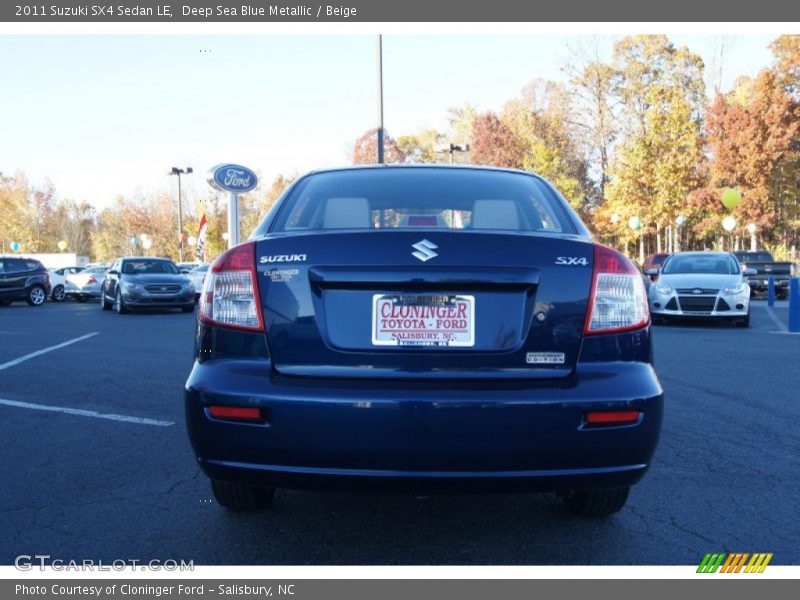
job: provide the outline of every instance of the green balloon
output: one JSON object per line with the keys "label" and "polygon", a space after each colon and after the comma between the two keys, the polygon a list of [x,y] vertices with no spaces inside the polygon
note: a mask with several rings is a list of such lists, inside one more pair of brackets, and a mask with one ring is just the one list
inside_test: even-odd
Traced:
{"label": "green balloon", "polygon": [[736,189],[730,188],[726,188],[723,193],[721,200],[723,205],[729,210],[734,211],[741,201],[741,193]]}
{"label": "green balloon", "polygon": [[634,216],[629,219],[628,224],[631,229],[635,231],[639,230],[641,227],[641,220],[638,216]]}

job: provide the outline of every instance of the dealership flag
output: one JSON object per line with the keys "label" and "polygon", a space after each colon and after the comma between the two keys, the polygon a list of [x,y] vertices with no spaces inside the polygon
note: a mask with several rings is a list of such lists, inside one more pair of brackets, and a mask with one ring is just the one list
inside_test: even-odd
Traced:
{"label": "dealership flag", "polygon": [[206,238],[207,224],[207,220],[205,214],[203,214],[200,224],[197,237],[196,254],[196,259],[201,261],[204,260],[204,247]]}

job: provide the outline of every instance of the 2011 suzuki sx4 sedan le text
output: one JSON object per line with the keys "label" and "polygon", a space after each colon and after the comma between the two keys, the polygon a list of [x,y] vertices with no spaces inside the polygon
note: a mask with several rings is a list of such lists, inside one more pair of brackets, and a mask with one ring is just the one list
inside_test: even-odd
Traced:
{"label": "2011 suzuki sx4 sedan le text", "polygon": [[622,509],[631,487],[644,475],[658,442],[664,394],[652,366],[649,310],[642,277],[632,262],[619,252],[596,243],[564,199],[544,180],[525,172],[487,168],[408,165],[318,171],[300,178],[285,192],[249,239],[215,259],[202,288],[196,334],[196,360],[184,391],[190,442],[220,504],[235,511],[267,507],[276,488],[445,492],[551,492],[563,495],[569,508],[582,515],[605,516]]}

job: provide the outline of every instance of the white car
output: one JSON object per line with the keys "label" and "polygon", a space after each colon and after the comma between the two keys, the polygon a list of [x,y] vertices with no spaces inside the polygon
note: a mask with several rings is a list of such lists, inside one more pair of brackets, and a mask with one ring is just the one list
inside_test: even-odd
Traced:
{"label": "white car", "polygon": [[66,296],[75,298],[80,302],[85,302],[91,298],[99,298],[101,287],[105,278],[107,266],[93,266],[85,269],[78,273],[67,275],[65,283],[65,292]]}
{"label": "white car", "polygon": [[206,275],[210,266],[209,264],[201,264],[190,271],[187,275],[192,282],[196,291],[196,299],[199,299],[200,295]]}
{"label": "white car", "polygon": [[750,288],[744,278],[753,269],[742,270],[733,254],[722,252],[680,252],[670,256],[660,269],[649,269],[647,275],[658,275],[658,279],[650,286],[649,297],[650,309],[654,321],[663,321],[671,317],[688,317],[721,318],[734,321],[737,326],[748,327],[750,315]]}
{"label": "white car", "polygon": [[51,299],[56,302],[62,302],[67,296],[66,288],[68,284],[67,281],[68,276],[81,272],[85,268],[75,266],[73,267],[64,267],[57,269],[49,269],[50,280],[51,284]]}

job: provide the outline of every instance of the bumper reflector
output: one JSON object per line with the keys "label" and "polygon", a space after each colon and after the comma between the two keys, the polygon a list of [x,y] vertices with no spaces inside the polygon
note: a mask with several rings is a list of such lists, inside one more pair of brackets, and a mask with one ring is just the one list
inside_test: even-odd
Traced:
{"label": "bumper reflector", "polygon": [[254,421],[258,422],[263,421],[260,408],[244,407],[218,406],[210,406],[208,409],[210,416],[218,419],[248,421]]}
{"label": "bumper reflector", "polygon": [[586,424],[593,425],[602,425],[623,424],[637,422],[641,411],[635,410],[630,411],[592,412],[586,413]]}

